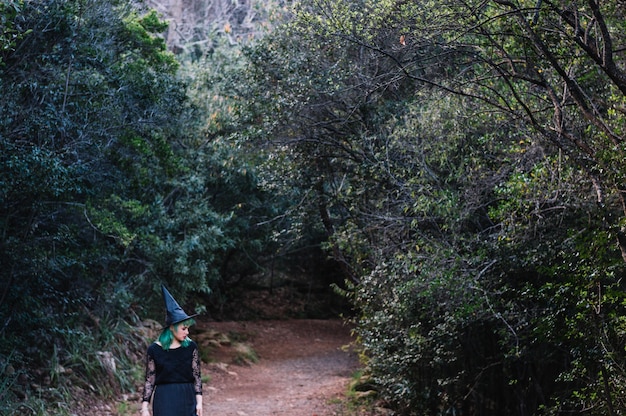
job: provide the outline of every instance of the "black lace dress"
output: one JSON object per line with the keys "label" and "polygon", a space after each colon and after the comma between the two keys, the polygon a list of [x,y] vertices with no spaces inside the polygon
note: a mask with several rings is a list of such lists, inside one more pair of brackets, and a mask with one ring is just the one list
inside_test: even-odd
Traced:
{"label": "black lace dress", "polygon": [[193,341],[186,347],[165,350],[155,342],[148,347],[146,361],[146,375],[142,400],[149,402],[152,396],[153,416],[196,416],[196,395],[202,395],[201,369],[198,348]]}

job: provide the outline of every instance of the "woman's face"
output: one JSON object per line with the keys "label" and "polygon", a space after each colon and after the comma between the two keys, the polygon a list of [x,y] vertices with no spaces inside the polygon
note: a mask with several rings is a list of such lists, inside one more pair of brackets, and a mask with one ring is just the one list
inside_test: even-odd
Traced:
{"label": "woman's face", "polygon": [[184,325],[180,324],[181,325],[174,325],[170,326],[170,328],[173,334],[175,339],[180,342],[184,341],[187,337],[189,333],[189,326]]}

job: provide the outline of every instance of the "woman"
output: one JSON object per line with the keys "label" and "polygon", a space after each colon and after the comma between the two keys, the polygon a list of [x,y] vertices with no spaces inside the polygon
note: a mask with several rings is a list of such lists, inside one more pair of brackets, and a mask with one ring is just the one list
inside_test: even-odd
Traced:
{"label": "woman", "polygon": [[189,327],[195,323],[192,316],[187,315],[163,285],[162,290],[167,312],[165,326],[157,341],[151,344],[147,349],[145,382],[142,400],[141,416],[150,416],[149,407],[151,397],[153,416],[202,416],[202,391],[201,370],[198,347],[188,336],[189,332]]}

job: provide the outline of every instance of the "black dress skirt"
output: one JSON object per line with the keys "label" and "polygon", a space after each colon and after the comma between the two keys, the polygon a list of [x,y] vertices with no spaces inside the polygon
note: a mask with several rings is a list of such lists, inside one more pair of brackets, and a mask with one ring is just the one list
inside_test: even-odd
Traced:
{"label": "black dress skirt", "polygon": [[161,384],[156,386],[153,398],[153,416],[197,416],[196,411],[196,399],[193,383],[178,383],[176,384]]}

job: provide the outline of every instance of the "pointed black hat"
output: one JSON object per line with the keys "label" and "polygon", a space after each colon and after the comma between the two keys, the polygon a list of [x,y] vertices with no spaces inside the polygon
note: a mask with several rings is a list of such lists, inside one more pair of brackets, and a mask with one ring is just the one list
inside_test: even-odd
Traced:
{"label": "pointed black hat", "polygon": [[187,315],[181,307],[176,301],[165,287],[164,285],[161,285],[164,300],[166,308],[166,318],[165,327],[169,327],[169,326],[183,321],[198,315],[198,314],[191,315]]}

